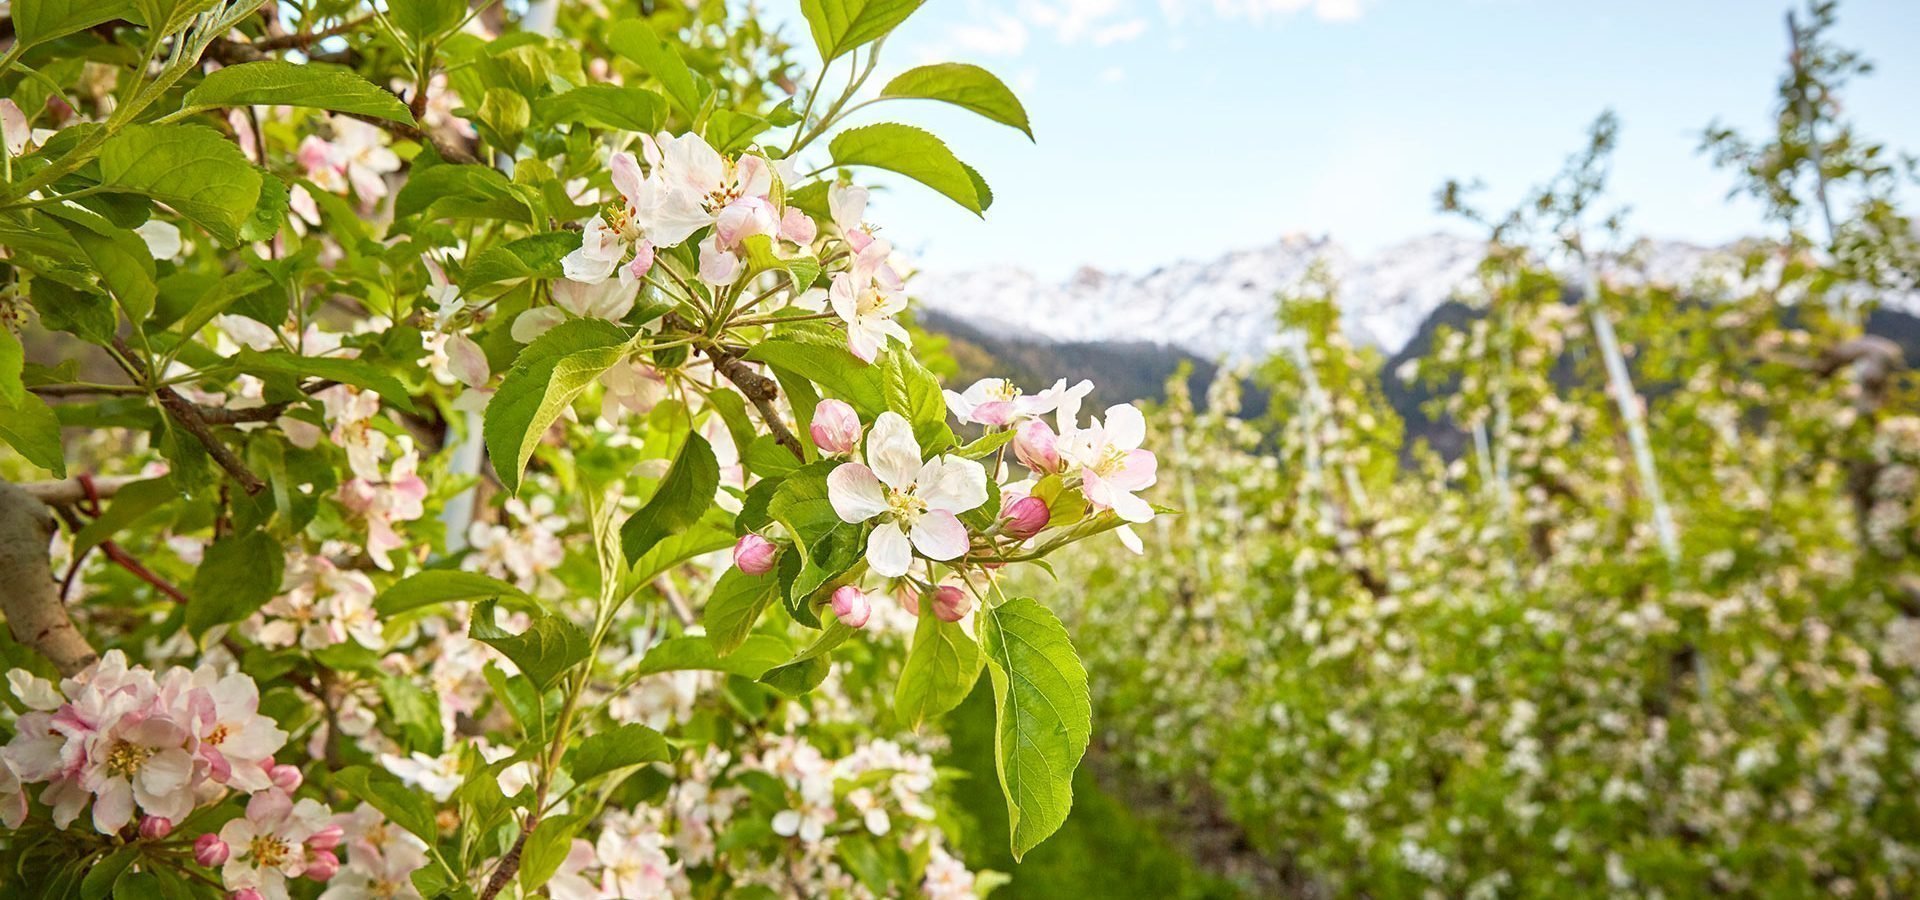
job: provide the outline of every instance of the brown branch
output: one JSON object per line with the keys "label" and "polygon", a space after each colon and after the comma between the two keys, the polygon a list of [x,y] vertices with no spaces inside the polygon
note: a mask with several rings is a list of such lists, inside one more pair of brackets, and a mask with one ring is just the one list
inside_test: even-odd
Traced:
{"label": "brown branch", "polygon": [[[739,358],[742,351],[706,342],[702,349],[717,371],[735,385],[759,412],[776,442],[787,449],[800,461],[806,460],[801,443],[783,422],[774,402],[779,396],[779,385],[775,380],[760,373]],[[662,321],[668,328],[696,333],[687,323],[676,315],[668,314]]]}
{"label": "brown branch", "polygon": [[53,481],[31,482],[19,485],[21,489],[38,501],[49,506],[66,506],[75,504],[92,497],[103,499],[111,498],[127,485],[144,480],[144,476],[108,476],[92,478],[92,493],[90,494],[86,485],[79,477]]}
{"label": "brown branch", "polygon": [[535,816],[530,815],[523,826],[517,839],[508,852],[501,860],[480,895],[480,900],[493,900],[515,876],[519,870],[525,845],[534,827]]}
{"label": "brown branch", "polygon": [[448,162],[463,164],[476,164],[480,161],[470,150],[417,126],[366,115],[344,113],[343,115],[380,127],[394,137],[432,146],[442,159]]}
{"label": "brown branch", "polygon": [[0,612],[4,612],[14,638],[47,658],[63,675],[74,675],[97,661],[98,655],[75,627],[59,599],[58,588],[53,579],[49,548],[54,529],[53,517],[47,507],[17,485],[0,480],[0,583],[7,587],[0,591]]}
{"label": "brown branch", "polygon": [[[169,417],[201,443],[216,463],[223,469],[250,495],[257,495],[265,489],[266,483],[252,472],[233,450],[212,431],[199,406],[188,400],[171,387],[161,386],[154,391],[156,399]],[[136,367],[142,366],[135,351],[123,337],[114,336],[113,343],[120,356]],[[146,380],[146,373],[139,372],[140,380]]]}

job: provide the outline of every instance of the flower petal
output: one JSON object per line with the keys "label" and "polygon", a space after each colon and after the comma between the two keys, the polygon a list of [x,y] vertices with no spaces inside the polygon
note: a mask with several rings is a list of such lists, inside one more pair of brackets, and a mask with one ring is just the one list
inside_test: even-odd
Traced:
{"label": "flower petal", "polygon": [[865,459],[883,483],[897,490],[903,490],[914,485],[916,475],[922,467],[921,451],[908,420],[896,413],[887,410],[878,416],[868,436]]}
{"label": "flower petal", "polygon": [[889,521],[876,526],[869,539],[866,556],[873,572],[881,577],[897,578],[905,575],[911,565],[912,555],[908,537],[895,522]]}
{"label": "flower petal", "polygon": [[911,535],[912,542],[922,555],[934,560],[945,561],[957,558],[967,552],[969,543],[965,526],[950,512],[935,510],[923,515],[913,527]]}
{"label": "flower petal", "polygon": [[855,463],[847,463],[832,469],[827,478],[830,503],[843,522],[850,523],[862,522],[888,511],[888,506],[884,489],[873,471],[866,466]]}
{"label": "flower petal", "polygon": [[987,498],[985,469],[979,462],[951,455],[945,455],[925,463],[915,477],[919,495],[931,509],[955,513],[965,512],[983,505]]}

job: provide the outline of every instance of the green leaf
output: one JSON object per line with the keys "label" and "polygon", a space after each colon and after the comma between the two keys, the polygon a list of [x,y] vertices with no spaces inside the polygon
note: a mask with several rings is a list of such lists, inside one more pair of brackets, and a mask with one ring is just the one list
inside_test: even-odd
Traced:
{"label": "green leaf", "polygon": [[563,674],[587,658],[590,651],[590,640],[585,632],[570,621],[557,615],[535,615],[527,628],[519,634],[509,633],[494,623],[495,601],[480,602],[473,610],[469,636],[500,650],[542,693]]}
{"label": "green leaf", "polygon": [[769,516],[788,527],[803,555],[812,553],[812,547],[834,529],[843,524],[834,509],[828,496],[827,477],[841,462],[837,460],[822,460],[801,468],[781,481],[768,505]]}
{"label": "green leaf", "polygon": [[1031,598],[1018,598],[982,612],[976,620],[981,646],[987,658],[996,702],[995,762],[1009,810],[1012,852],[1016,861],[1060,827],[1072,806],[1072,776],[1087,748],[1091,734],[1090,696],[1085,672],[1062,625],[1052,612]]}
{"label": "green leaf", "polygon": [[439,603],[468,600],[494,599],[502,596],[525,597],[525,593],[513,585],[482,574],[451,569],[437,569],[423,571],[407,577],[383,591],[374,602],[375,609],[383,616],[391,616]]}
{"label": "green leaf", "polygon": [[16,37],[23,49],[116,19],[135,19],[138,15],[133,0],[14,0],[11,12]]}
{"label": "green leaf", "polygon": [[116,225],[104,217],[86,209],[68,205],[53,205],[44,209],[50,216],[67,222],[67,231],[100,278],[100,283],[118,302],[130,322],[141,324],[152,311],[158,293],[154,260],[144,240],[133,231]]}
{"label": "green leaf", "polygon": [[310,377],[332,381],[374,391],[389,405],[405,411],[414,411],[414,406],[409,391],[399,379],[383,370],[372,360],[361,358],[302,356],[279,349],[260,351],[248,348],[240,351],[233,359],[233,365],[239,372],[263,377],[279,375]]}
{"label": "green leaf", "polygon": [[836,619],[831,621],[811,645],[788,661],[769,670],[758,680],[789,696],[798,696],[812,690],[824,680],[830,668],[829,654],[853,635],[856,630]]}
{"label": "green leaf", "polygon": [[725,657],[735,651],[745,640],[762,613],[777,595],[780,579],[772,572],[754,577],[731,567],[718,580],[702,612],[702,620],[716,652]]}
{"label": "green leaf", "polygon": [[712,504],[719,484],[719,468],[712,449],[702,436],[690,433],[671,466],[653,495],[621,528],[622,547],[628,559],[639,559],[663,539],[686,528],[699,520]]}
{"label": "green leaf", "polygon": [[946,423],[948,411],[944,394],[936,377],[916,360],[905,348],[896,347],[880,359],[887,408],[900,415],[911,423],[915,437],[925,455],[942,453],[954,443],[953,433]]}
{"label": "green leaf", "polygon": [[519,239],[481,252],[467,268],[461,280],[462,293],[470,302],[495,298],[529,281],[539,279],[557,279],[563,277],[562,259],[581,245],[580,235],[570,232],[548,232]]}
{"label": "green leaf", "polygon": [[102,146],[99,158],[102,185],[111,190],[144,195],[167,204],[226,243],[237,243],[240,228],[254,212],[260,194],[263,175],[246,160],[240,149],[215,130],[199,125],[130,125]]}
{"label": "green leaf", "polygon": [[887,408],[882,372],[876,367],[869,366],[846,349],[843,339],[811,332],[798,332],[758,344],[745,355],[747,359],[766,363],[798,375],[823,387],[852,405],[865,417],[871,418]]}
{"label": "green leaf", "polygon": [[980,66],[960,63],[943,63],[917,67],[902,73],[891,80],[881,91],[881,97],[926,99],[944,102],[967,109],[996,122],[1016,128],[1032,139],[1033,135],[1026,110],[1016,96],[998,77]]}
{"label": "green leaf", "polygon": [[115,851],[89,869],[81,883],[80,900],[103,900],[109,896],[115,883],[140,854],[139,846],[126,845]]}
{"label": "green leaf", "polygon": [[266,532],[254,531],[218,539],[207,548],[193,581],[185,614],[185,624],[191,634],[199,636],[215,625],[239,621],[261,608],[279,590],[284,562],[284,549]]}
{"label": "green leaf", "polygon": [[647,763],[667,761],[671,755],[664,737],[654,729],[638,724],[626,724],[586,737],[571,754],[570,773],[576,783],[584,783],[600,776],[622,769]]}
{"label": "green leaf", "polygon": [[441,754],[446,733],[441,726],[440,696],[408,678],[385,676],[378,681],[378,688],[387,714],[395,725],[400,726],[405,749],[410,752],[422,752],[434,757]]}
{"label": "green leaf", "polygon": [[770,122],[762,117],[726,109],[715,109],[710,116],[705,131],[705,137],[711,146],[723,154],[734,154],[746,149],[754,139],[772,127]]}
{"label": "green leaf", "polygon": [[417,43],[423,43],[456,27],[469,10],[466,0],[391,0],[388,15],[394,25]]}
{"label": "green leaf", "polygon": [[432,845],[438,842],[435,814],[426,794],[407,787],[391,774],[364,766],[352,766],[332,774],[331,780],[350,794],[370,804],[390,821]]}
{"label": "green leaf", "polygon": [[210,74],[184,97],[184,108],[194,111],[224,107],[271,105],[313,108],[385,119],[412,125],[415,121],[407,107],[396,95],[366,80],[349,68],[322,63],[294,63],[282,60],[266,60],[225,67]]}
{"label": "green leaf", "polygon": [[547,883],[565,861],[581,824],[577,816],[550,816],[540,820],[528,838],[522,853],[522,865],[517,877],[523,896],[534,896],[536,889]]}
{"label": "green leaf", "polygon": [[49,406],[36,395],[26,392],[19,403],[12,403],[0,397],[0,438],[33,465],[52,471],[56,477],[66,478],[66,471],[58,418]]}
{"label": "green leaf", "polygon": [[1010,429],[987,434],[976,440],[954,449],[953,454],[964,458],[978,460],[989,456],[1013,440],[1017,433],[1015,430]]}
{"label": "green leaf", "polygon": [[142,20],[154,34],[172,34],[183,26],[194,16],[206,11],[215,4],[216,0],[134,0]]}
{"label": "green leaf", "polygon": [[903,667],[894,696],[896,714],[904,725],[916,729],[925,721],[944,715],[966,700],[979,675],[985,660],[978,646],[958,623],[947,622],[934,615],[931,601],[924,598],[912,648]]}
{"label": "green leaf", "polygon": [[707,636],[690,636],[669,638],[652,647],[631,674],[632,678],[672,671],[697,670],[718,671],[756,679],[788,657],[792,650],[784,641],[771,635],[755,634],[745,638],[734,651],[724,656],[720,655]]}
{"label": "green leaf", "polygon": [[835,166],[867,166],[895,172],[925,184],[976,214],[983,214],[992,202],[991,193],[973,170],[957,158],[940,139],[920,128],[896,123],[878,123],[841,132],[831,141],[830,150]]}
{"label": "green leaf", "polygon": [[0,403],[10,406],[23,405],[26,394],[23,381],[25,359],[23,345],[9,328],[0,327]]}
{"label": "green leaf", "polygon": [[925,0],[801,0],[801,10],[807,20],[817,48],[824,64],[864,44],[882,38],[920,7]]}
{"label": "green leaf", "polygon": [[538,222],[538,195],[531,187],[515,184],[503,173],[489,166],[474,164],[442,164],[413,170],[395,198],[394,215],[397,220],[420,214],[430,214],[432,218],[490,219],[529,224]]}
{"label": "green leaf", "polygon": [[644,88],[607,84],[594,84],[580,87],[536,101],[535,107],[538,120],[547,125],[568,123],[647,134],[657,132],[664,124],[667,112],[667,101],[658,93]]}
{"label": "green leaf", "polygon": [[73,558],[79,558],[150,512],[179,499],[180,494],[169,475],[130,483],[121,487],[101,515],[89,522],[74,536]]}
{"label": "green leaf", "polygon": [[[624,330],[604,320],[583,318],[560,323],[523,349],[487,407],[482,432],[497,475],[509,494],[517,491],[523,470],[543,435],[579,394],[625,356],[628,336]],[[630,553],[629,558],[637,559],[640,554]]]}
{"label": "green leaf", "polygon": [[715,506],[704,514],[698,522],[661,540],[635,563],[628,577],[628,583],[637,586],[650,581],[673,566],[697,556],[732,546],[736,538],[732,524],[732,517]]}
{"label": "green leaf", "polygon": [[607,47],[638,64],[662,84],[669,99],[690,119],[698,116],[710,91],[689,68],[676,51],[661,39],[660,35],[644,20],[628,19],[615,24],[607,36]]}

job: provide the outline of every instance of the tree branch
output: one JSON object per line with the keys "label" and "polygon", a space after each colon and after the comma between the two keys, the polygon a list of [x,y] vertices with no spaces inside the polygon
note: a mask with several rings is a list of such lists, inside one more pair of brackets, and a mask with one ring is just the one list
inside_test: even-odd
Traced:
{"label": "tree branch", "polygon": [[[250,495],[257,495],[265,489],[266,483],[252,472],[233,450],[213,432],[200,407],[188,400],[171,387],[159,386],[153,393],[167,415],[202,444],[216,463],[223,469]],[[140,357],[123,337],[115,336],[113,342],[115,349],[135,367],[144,369],[145,363],[139,362]],[[150,381],[148,373],[142,371],[137,373],[137,380]]]}
{"label": "tree branch", "polygon": [[71,621],[60,599],[52,573],[49,544],[55,528],[50,510],[25,489],[11,483],[0,481],[0,583],[7,587],[0,591],[0,612],[4,612],[14,638],[47,658],[64,675],[74,675],[97,661],[97,654]]}

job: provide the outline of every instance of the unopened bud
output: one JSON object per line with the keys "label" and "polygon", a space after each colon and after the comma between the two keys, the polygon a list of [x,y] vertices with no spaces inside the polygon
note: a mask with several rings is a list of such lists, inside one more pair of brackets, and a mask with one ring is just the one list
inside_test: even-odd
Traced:
{"label": "unopened bud", "polygon": [[835,399],[824,399],[816,407],[810,431],[815,446],[824,453],[831,455],[840,455],[852,451],[858,444],[861,431],[861,425],[857,414],[848,403]]}
{"label": "unopened bud", "polygon": [[313,834],[307,839],[306,844],[310,849],[318,851],[331,851],[342,842],[344,835],[344,830],[340,824],[329,824]]}
{"label": "unopened bud", "polygon": [[972,599],[960,588],[950,585],[944,585],[935,590],[932,602],[935,615],[941,620],[952,623],[960,621],[972,608]]}
{"label": "unopened bud", "polygon": [[853,585],[846,585],[837,589],[831,596],[832,608],[836,617],[843,623],[854,629],[863,628],[871,616],[871,603],[865,592]]}
{"label": "unopened bud", "polygon": [[265,900],[261,892],[253,888],[244,888],[231,892],[228,896],[228,900]]}
{"label": "unopened bud", "polygon": [[1043,420],[1033,419],[1021,424],[1016,431],[1012,444],[1017,459],[1028,468],[1039,474],[1056,474],[1063,468],[1057,445],[1058,439],[1054,431]]}
{"label": "unopened bud", "polygon": [[1006,508],[1003,515],[1002,534],[1016,541],[1023,541],[1033,537],[1045,529],[1050,520],[1050,510],[1046,502],[1035,496],[1027,496],[1019,499]]}
{"label": "unopened bud", "polygon": [[159,840],[168,836],[174,828],[174,824],[170,818],[152,816],[142,817],[139,827],[139,834],[142,839],[149,840]]}
{"label": "unopened bud", "polygon": [[778,549],[774,543],[757,534],[750,533],[740,537],[733,550],[734,563],[739,570],[747,575],[756,576],[764,575],[774,570]]}
{"label": "unopened bud", "polygon": [[286,764],[273,765],[268,773],[274,786],[290,794],[298,789],[303,784],[303,775],[298,767]]}
{"label": "unopened bud", "polygon": [[194,858],[200,865],[211,868],[221,867],[230,857],[230,847],[215,833],[210,832],[200,836],[194,843]]}
{"label": "unopened bud", "polygon": [[307,878],[316,882],[326,882],[337,874],[341,865],[340,861],[337,855],[331,851],[319,851],[308,855],[305,868],[302,874]]}

